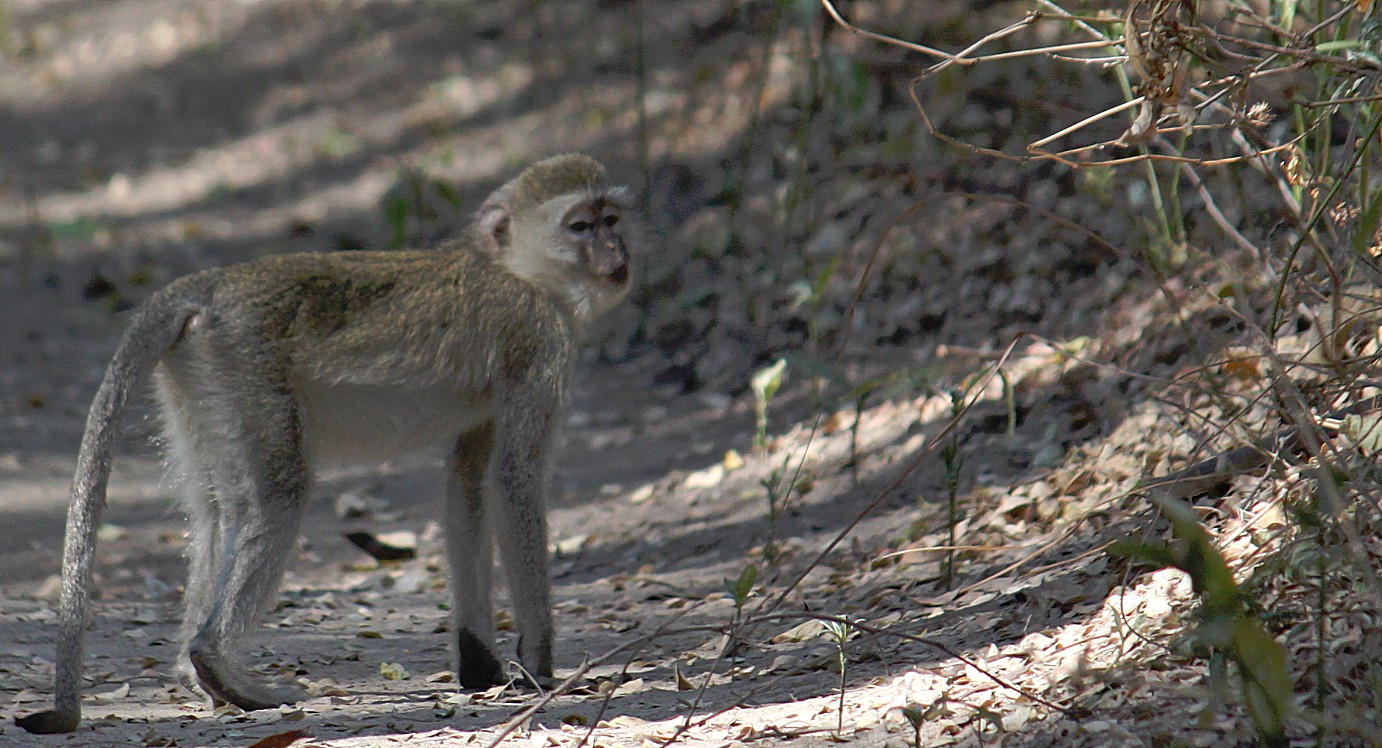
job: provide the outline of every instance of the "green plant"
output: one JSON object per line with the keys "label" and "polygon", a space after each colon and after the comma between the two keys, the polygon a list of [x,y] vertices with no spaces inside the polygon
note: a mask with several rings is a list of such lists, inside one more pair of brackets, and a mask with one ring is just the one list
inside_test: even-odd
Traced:
{"label": "green plant", "polygon": [[461,203],[460,196],[450,184],[413,167],[403,167],[399,171],[396,183],[382,199],[382,207],[391,232],[388,248],[396,249],[426,243],[434,231],[439,228],[436,223],[441,216],[438,206],[444,204],[457,209]]}
{"label": "green plant", "polygon": [[1201,622],[1196,632],[1197,638],[1215,654],[1234,663],[1239,673],[1249,715],[1263,745],[1273,748],[1288,746],[1285,723],[1293,690],[1285,649],[1250,615],[1227,563],[1200,522],[1192,506],[1180,499],[1154,498],[1155,503],[1172,524],[1176,544],[1118,543],[1112,549],[1115,554],[1138,558],[1160,567],[1175,567],[1187,573],[1202,604]]}
{"label": "green plant", "polygon": [[785,380],[787,364],[786,359],[779,359],[773,364],[754,373],[751,378],[751,386],[755,399],[756,434],[754,442],[756,446],[767,447],[768,412],[771,402]]}
{"label": "green plant", "polygon": [[777,543],[777,523],[782,506],[791,487],[787,486],[787,491],[783,492],[784,474],[786,467],[785,461],[783,467],[773,469],[767,477],[763,478],[760,482],[765,491],[768,504],[769,524],[769,535],[764,545],[763,554],[765,561],[771,565],[775,565],[779,556],[779,549]]}
{"label": "green plant", "polygon": [[912,727],[914,731],[914,748],[920,748],[921,745],[920,738],[921,727],[924,720],[924,712],[919,705],[911,704],[901,710],[904,717]]}
{"label": "green plant", "polygon": [[844,646],[853,635],[855,630],[854,626],[846,620],[840,619],[832,619],[823,622],[826,630],[830,635],[837,648],[837,661],[840,672],[839,695],[837,725],[837,737],[843,739],[843,725],[845,709],[845,697],[847,682],[847,672],[848,660]]}
{"label": "green plant", "polygon": [[740,646],[739,631],[744,622],[744,606],[751,594],[758,577],[758,567],[750,562],[742,570],[737,578],[724,578],[723,583],[734,604],[735,610],[731,622],[726,644],[726,652],[732,657],[736,656]]}
{"label": "green plant", "polygon": [[724,579],[725,587],[735,605],[736,613],[736,620],[742,616],[743,607],[751,593],[758,576],[758,567],[751,563],[745,566],[738,577],[733,579],[728,578]]}
{"label": "green plant", "polygon": [[[953,585],[955,570],[955,549],[957,545],[956,529],[959,521],[958,512],[958,495],[961,472],[964,462],[964,458],[960,451],[961,436],[959,430],[955,429],[940,450],[945,472],[944,482],[947,500],[947,525],[948,539],[944,565],[945,588],[950,589]],[[963,391],[950,391],[952,417],[958,418],[964,411],[966,397]]]}

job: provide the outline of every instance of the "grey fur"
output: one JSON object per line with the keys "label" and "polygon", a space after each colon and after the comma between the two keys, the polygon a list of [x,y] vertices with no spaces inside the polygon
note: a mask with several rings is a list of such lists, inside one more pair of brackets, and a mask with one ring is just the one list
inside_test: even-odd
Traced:
{"label": "grey fur", "polygon": [[628,254],[618,229],[618,193],[604,185],[604,168],[585,156],[561,156],[535,164],[488,199],[467,237],[447,251],[361,252],[280,256],[181,278],[157,293],[136,313],[111,362],[90,410],[80,450],[66,529],[54,709],[16,720],[31,733],[70,732],[80,721],[82,641],[95,543],[122,409],[136,385],[152,376],[162,408],[172,462],[179,474],[192,528],[180,666],[186,679],[216,700],[255,710],[303,699],[302,691],[259,683],[238,661],[246,640],[273,603],[304,512],[314,466],[333,462],[375,460],[444,443],[453,444],[446,517],[459,676],[465,687],[484,687],[502,678],[494,645],[490,576],[494,540],[510,581],[524,669],[542,681],[552,677],[552,628],[545,525],[546,484],[554,441],[582,327],[623,298],[628,286]]}

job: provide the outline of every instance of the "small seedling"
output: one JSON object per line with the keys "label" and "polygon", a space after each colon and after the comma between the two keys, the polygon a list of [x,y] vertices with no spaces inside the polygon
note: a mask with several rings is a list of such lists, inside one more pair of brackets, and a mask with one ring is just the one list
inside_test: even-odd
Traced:
{"label": "small seedling", "polygon": [[[944,466],[948,506],[947,517],[948,539],[945,564],[945,581],[946,589],[950,589],[953,584],[955,569],[956,528],[958,523],[958,490],[961,471],[965,460],[960,452],[960,441],[959,430],[955,429],[940,451]],[[965,405],[965,393],[953,390],[950,394],[952,415],[957,418],[963,413]]]}
{"label": "small seedling", "polygon": [[919,705],[911,704],[901,710],[902,714],[913,728],[914,732],[914,748],[920,748],[920,734],[921,726],[924,721],[925,713]]}
{"label": "small seedling", "polygon": [[751,379],[751,385],[755,398],[756,430],[755,445],[765,447],[767,442],[768,411],[771,401],[785,380],[787,361],[780,358],[777,362],[754,373]]}
{"label": "small seedling", "polygon": [[779,556],[779,550],[777,542],[777,523],[779,515],[786,497],[783,488],[783,476],[784,467],[772,470],[767,477],[763,478],[760,482],[765,491],[768,504],[769,526],[769,536],[764,545],[763,553],[764,559],[767,563],[775,565]]}
{"label": "small seedling", "polygon": [[845,651],[845,645],[854,632],[854,626],[845,620],[830,620],[823,623],[836,644],[840,675],[837,736],[843,737],[843,724],[845,708],[845,695],[847,672],[847,657]]}
{"label": "small seedling", "polygon": [[755,564],[750,563],[744,567],[737,579],[724,578],[725,587],[735,605],[735,610],[726,645],[726,653],[733,657],[738,650],[739,641],[738,632],[743,620],[743,609],[757,579],[758,569]]}
{"label": "small seedling", "polygon": [[736,620],[741,616],[743,607],[757,579],[758,569],[754,563],[746,565],[737,579],[726,578],[724,582],[727,590],[736,605]]}

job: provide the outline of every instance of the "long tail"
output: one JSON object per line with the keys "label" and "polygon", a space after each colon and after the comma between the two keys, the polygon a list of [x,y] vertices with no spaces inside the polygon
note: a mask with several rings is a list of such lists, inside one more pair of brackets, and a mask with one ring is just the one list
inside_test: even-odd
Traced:
{"label": "long tail", "polygon": [[90,408],[79,452],[66,525],[62,573],[54,709],[15,719],[18,725],[35,734],[75,731],[81,715],[83,639],[97,530],[106,504],[107,485],[111,469],[113,443],[126,404],[135,385],[147,378],[163,353],[174,345],[197,308],[171,294],[157,294],[138,311],[119,344]]}

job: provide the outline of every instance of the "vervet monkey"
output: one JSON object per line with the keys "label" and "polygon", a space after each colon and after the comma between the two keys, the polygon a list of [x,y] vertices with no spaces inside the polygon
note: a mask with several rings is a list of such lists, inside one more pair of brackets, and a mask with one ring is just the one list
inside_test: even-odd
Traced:
{"label": "vervet monkey", "polygon": [[306,697],[300,689],[261,683],[238,659],[262,614],[272,608],[306,508],[312,475],[320,465],[380,460],[443,443],[452,447],[445,514],[458,679],[468,689],[506,682],[495,648],[491,594],[492,541],[497,540],[516,614],[519,662],[538,682],[551,682],[553,636],[545,512],[547,475],[581,329],[627,294],[630,258],[619,224],[623,191],[606,185],[604,167],[588,157],[567,154],[536,163],[486,199],[465,237],[445,251],[366,252],[284,255],[183,277],[151,296],[131,320],[95,397],[83,434],[66,527],[54,709],[16,719],[30,733],[70,732],[79,724],[83,633],[94,549],[121,412],[137,383],[153,374],[172,463],[190,515],[189,568],[179,662],[181,673],[213,699],[249,710],[277,707]]}

